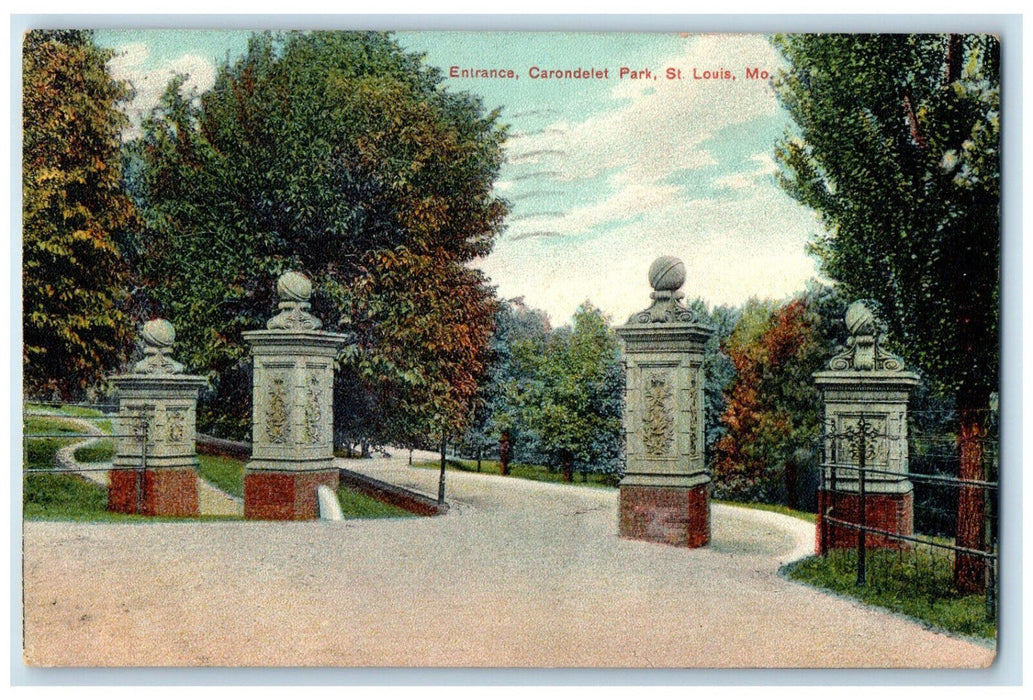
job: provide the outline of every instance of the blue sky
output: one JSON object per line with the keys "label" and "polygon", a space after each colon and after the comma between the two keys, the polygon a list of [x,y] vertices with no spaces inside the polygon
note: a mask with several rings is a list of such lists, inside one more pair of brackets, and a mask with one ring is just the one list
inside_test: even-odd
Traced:
{"label": "blue sky", "polygon": [[[813,214],[781,192],[774,180],[773,144],[789,123],[766,80],[746,79],[748,66],[775,72],[781,59],[763,36],[730,34],[403,32],[395,36],[404,47],[426,53],[426,61],[447,75],[450,68],[512,69],[519,79],[445,78],[448,88],[480,95],[487,109],[500,108],[501,121],[510,126],[507,159],[496,188],[514,207],[493,253],[478,263],[505,298],[523,296],[528,304],[547,311],[555,324],[566,323],[579,304],[588,299],[618,323],[649,304],[648,265],[659,254],[674,254],[686,261],[686,296],[703,298],[712,304],[738,304],[752,296],[781,298],[801,289],[817,272],[804,247],[821,229]],[[133,83],[137,93],[133,111],[152,107],[173,72],[188,73],[188,86],[203,90],[212,85],[218,64],[244,51],[248,33],[156,30],[97,31],[97,41],[120,52],[111,64],[113,73]],[[544,69],[593,68],[610,73],[608,79],[531,79],[530,68]],[[620,79],[620,67],[650,71],[649,78]],[[705,71],[736,79],[694,79]],[[681,71],[682,79],[666,80],[666,70]]]}

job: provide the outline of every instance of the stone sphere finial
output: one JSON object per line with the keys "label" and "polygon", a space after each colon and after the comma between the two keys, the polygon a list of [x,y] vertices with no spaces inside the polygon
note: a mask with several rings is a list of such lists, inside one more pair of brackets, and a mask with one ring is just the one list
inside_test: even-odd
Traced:
{"label": "stone sphere finial", "polygon": [[651,265],[648,273],[650,284],[655,291],[667,291],[672,292],[678,290],[685,283],[686,273],[684,263],[675,256],[660,256]]}
{"label": "stone sphere finial", "polygon": [[877,331],[877,326],[875,316],[869,307],[862,301],[858,300],[850,304],[847,309],[845,315],[845,321],[848,332],[851,336],[868,335],[875,335]]}
{"label": "stone sphere finial", "polygon": [[277,295],[281,301],[300,302],[308,302],[312,293],[312,282],[304,275],[295,271],[289,271],[282,274],[277,281]]}
{"label": "stone sphere finial", "polygon": [[308,312],[313,286],[308,277],[296,271],[287,271],[278,278],[276,285],[280,312],[267,322],[267,329],[274,330],[308,331],[321,329],[322,325],[321,321]]}
{"label": "stone sphere finial", "polygon": [[684,264],[678,257],[664,255],[654,260],[648,271],[649,282],[653,289],[651,296],[653,303],[648,309],[634,314],[628,319],[630,324],[668,323],[677,322],[694,322],[699,321],[694,313],[679,302],[684,296],[679,290],[686,280],[686,272]]}
{"label": "stone sphere finial", "polygon": [[864,301],[858,300],[850,304],[845,313],[845,322],[848,332],[847,344],[831,358],[828,368],[838,371],[850,370],[857,371],[902,371],[904,366],[903,359],[885,350],[882,346],[885,340],[881,326],[873,310]]}
{"label": "stone sphere finial", "polygon": [[152,319],[144,324],[141,330],[140,337],[144,344],[144,359],[136,363],[133,368],[133,374],[166,375],[182,373],[184,369],[183,365],[173,360],[169,355],[175,340],[175,330],[173,324],[164,319]]}
{"label": "stone sphere finial", "polygon": [[164,319],[154,319],[145,323],[141,332],[141,339],[149,346],[157,348],[171,348],[175,340],[175,330],[173,324]]}

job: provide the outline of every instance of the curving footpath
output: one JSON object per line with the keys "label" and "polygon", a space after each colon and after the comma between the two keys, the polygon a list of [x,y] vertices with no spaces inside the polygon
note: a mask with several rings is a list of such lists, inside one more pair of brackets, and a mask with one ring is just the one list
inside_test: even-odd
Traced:
{"label": "curving footpath", "polygon": [[[30,522],[24,524],[25,658],[29,664],[68,666],[430,666],[695,668],[744,667],[986,667],[994,658],[993,648],[926,630],[912,621],[793,583],[776,575],[780,565],[812,551],[814,526],[777,514],[723,506],[712,508],[713,545],[695,551],[617,538],[615,491],[452,472],[448,473],[449,514],[441,517],[294,523],[236,522],[123,524]],[[436,493],[437,471],[407,468],[403,458],[348,462],[348,468],[427,493]]]}
{"label": "curving footpath", "polygon": [[[63,422],[74,425],[83,430],[90,437],[60,448],[55,454],[55,460],[58,468],[75,474],[107,488],[109,484],[109,472],[112,462],[99,462],[83,463],[78,461],[75,456],[78,451],[96,444],[108,435],[89,421],[73,417],[57,416],[29,411],[29,415],[46,415],[59,418]],[[198,481],[198,501],[200,515],[225,516],[243,516],[243,500],[223,491],[199,476]]]}

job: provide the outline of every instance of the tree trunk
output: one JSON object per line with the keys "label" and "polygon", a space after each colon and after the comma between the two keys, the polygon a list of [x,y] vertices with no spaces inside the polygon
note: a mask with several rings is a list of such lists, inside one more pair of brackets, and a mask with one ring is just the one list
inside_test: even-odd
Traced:
{"label": "tree trunk", "polygon": [[562,467],[563,481],[567,483],[572,483],[573,479],[573,457],[565,454],[562,459]]}
{"label": "tree trunk", "polygon": [[[959,396],[958,414],[959,418],[958,445],[960,458],[958,475],[960,479],[984,481],[986,476],[983,443],[985,428],[983,412],[989,401],[980,401],[976,396]],[[959,490],[956,532],[956,544],[961,547],[982,551],[986,550],[985,511],[985,488],[977,486],[961,486]],[[954,564],[954,583],[959,592],[965,594],[985,592],[986,565],[984,558],[957,552]]]}
{"label": "tree trunk", "polygon": [[477,452],[477,473],[481,472],[482,464],[482,449],[481,445],[478,445]]}
{"label": "tree trunk", "polygon": [[503,432],[500,437],[499,443],[500,463],[500,473],[504,476],[508,475],[509,471],[509,467],[511,443],[511,439],[508,432]]}

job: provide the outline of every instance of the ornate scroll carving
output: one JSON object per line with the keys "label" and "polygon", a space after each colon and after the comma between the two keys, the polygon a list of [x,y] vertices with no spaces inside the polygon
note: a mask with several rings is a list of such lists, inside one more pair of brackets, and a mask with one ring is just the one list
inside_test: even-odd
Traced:
{"label": "ornate scroll carving", "polygon": [[684,296],[681,292],[667,291],[655,291],[650,295],[654,302],[649,308],[631,315],[628,322],[636,324],[686,322],[697,322],[698,318],[694,312],[683,305],[680,300]]}
{"label": "ornate scroll carving", "polygon": [[654,374],[649,377],[645,393],[646,409],[643,418],[643,439],[648,454],[655,456],[664,456],[670,453],[674,438],[674,418],[671,411],[670,402],[672,395],[672,389],[666,376],[662,374]]}
{"label": "ornate scroll carving", "polygon": [[322,389],[318,376],[310,376],[304,413],[304,432],[302,441],[311,444],[318,444],[321,439],[322,412],[320,407],[322,399]]}
{"label": "ornate scroll carving", "polygon": [[269,401],[266,412],[266,434],[271,443],[286,444],[290,436],[290,419],[287,399],[283,379],[278,377],[272,380],[272,384]]}
{"label": "ornate scroll carving", "polygon": [[167,440],[171,443],[178,443],[184,441],[185,435],[185,421],[183,411],[171,411],[167,413]]}
{"label": "ornate scroll carving", "polygon": [[699,410],[699,370],[692,368],[689,372],[689,394],[690,398],[689,415],[689,451],[691,455],[695,456],[698,448]]}

